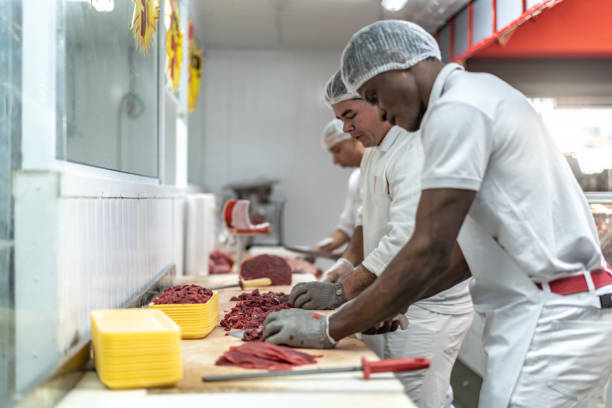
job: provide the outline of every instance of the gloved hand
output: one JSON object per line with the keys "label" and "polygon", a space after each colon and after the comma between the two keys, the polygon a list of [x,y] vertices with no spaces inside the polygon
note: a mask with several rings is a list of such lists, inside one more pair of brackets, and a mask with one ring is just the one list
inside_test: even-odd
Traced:
{"label": "gloved hand", "polygon": [[334,265],[324,272],[321,281],[326,282],[337,282],[343,277],[347,275],[353,271],[354,267],[351,262],[344,258],[339,258]]}
{"label": "gloved hand", "polygon": [[269,314],[265,320],[264,324],[263,335],[266,343],[279,344],[303,348],[333,348],[336,343],[329,335],[328,320],[328,316],[320,315],[304,310],[294,309],[289,309]]}
{"label": "gloved hand", "polygon": [[292,290],[289,298],[289,302],[293,307],[312,310],[334,309],[342,304],[347,300],[345,296],[343,287],[341,283],[318,282],[306,282],[297,284]]}

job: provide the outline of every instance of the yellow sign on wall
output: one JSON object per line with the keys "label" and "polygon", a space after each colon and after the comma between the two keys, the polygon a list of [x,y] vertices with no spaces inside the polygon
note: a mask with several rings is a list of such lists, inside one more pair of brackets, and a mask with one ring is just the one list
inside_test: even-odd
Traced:
{"label": "yellow sign on wall", "polygon": [[131,27],[130,28],[136,41],[137,49],[146,54],[154,39],[154,35],[159,14],[159,4],[158,0],[131,0],[134,4],[134,9]]}
{"label": "yellow sign on wall", "polygon": [[190,114],[196,108],[203,66],[203,51],[198,49],[195,39],[194,32],[193,22],[189,20],[188,35],[188,43],[189,59],[190,63],[189,67],[188,90],[188,107]]}
{"label": "yellow sign on wall", "polygon": [[169,21],[168,27],[166,33],[166,42],[167,64],[166,72],[169,84],[171,89],[176,92],[179,86],[180,74],[182,62],[182,47],[183,35],[180,29],[180,22],[178,4],[176,0],[169,0],[169,11],[168,15]]}

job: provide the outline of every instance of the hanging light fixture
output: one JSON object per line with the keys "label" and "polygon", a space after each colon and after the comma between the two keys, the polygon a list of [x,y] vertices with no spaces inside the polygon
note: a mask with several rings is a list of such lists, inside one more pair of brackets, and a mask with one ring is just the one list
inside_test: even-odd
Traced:
{"label": "hanging light fixture", "polygon": [[381,3],[383,7],[384,8],[389,11],[398,11],[402,9],[406,4],[408,0],[382,0]]}

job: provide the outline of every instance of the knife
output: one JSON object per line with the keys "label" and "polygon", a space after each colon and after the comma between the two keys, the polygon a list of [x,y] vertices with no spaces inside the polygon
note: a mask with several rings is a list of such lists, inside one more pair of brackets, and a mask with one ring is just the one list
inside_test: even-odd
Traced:
{"label": "knife", "polygon": [[207,288],[211,290],[223,289],[228,288],[239,287],[244,290],[246,288],[252,287],[269,286],[271,285],[271,280],[268,278],[257,278],[259,279],[245,280],[240,279],[238,283],[218,286]]}
{"label": "knife", "polygon": [[329,368],[322,368],[292,371],[294,370],[250,373],[242,374],[211,376],[206,376],[202,377],[202,381],[206,382],[223,381],[228,381],[259,378],[318,374],[324,374],[346,372],[362,371],[364,380],[369,380],[372,373],[393,372],[401,372],[417,370],[428,368],[430,364],[429,358],[411,358],[389,359],[378,361],[367,361],[364,357],[360,366],[349,366]]}
{"label": "knife", "polygon": [[307,255],[320,258],[325,258],[333,260],[339,259],[342,255],[342,253],[335,253],[324,251],[320,251],[314,250],[304,247],[290,246],[284,245],[283,248],[290,251]]}
{"label": "knife", "polygon": [[[243,336],[244,336],[245,330],[237,329],[239,330],[231,330],[227,333],[230,335],[234,337],[238,338],[242,340]],[[256,330],[260,333],[262,332],[263,328],[259,328]]]}

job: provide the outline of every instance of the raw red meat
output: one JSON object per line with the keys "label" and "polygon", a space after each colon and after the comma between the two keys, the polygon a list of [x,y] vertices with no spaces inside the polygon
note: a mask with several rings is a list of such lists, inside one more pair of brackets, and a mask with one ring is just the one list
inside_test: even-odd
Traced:
{"label": "raw red meat", "polygon": [[289,265],[293,273],[304,274],[311,274],[317,277],[322,276],[322,271],[311,263],[303,259],[299,259],[285,258],[286,261]]}
{"label": "raw red meat", "polygon": [[316,358],[323,357],[320,355],[313,356],[309,354],[297,351],[287,347],[274,345],[261,342],[255,343],[248,343],[238,346],[231,347],[217,360],[216,365],[227,365],[253,369],[265,369],[270,371],[283,370],[290,370],[292,367],[316,363]]}
{"label": "raw red meat", "polygon": [[292,272],[290,267],[284,259],[278,256],[266,254],[262,254],[243,261],[240,270],[240,276],[243,280],[247,280],[267,277],[272,281],[272,285],[290,285],[292,280]]}
{"label": "raw red meat", "polygon": [[235,261],[227,254],[219,250],[214,250],[209,256],[209,274],[218,274],[229,273]]}
{"label": "raw red meat", "polygon": [[206,303],[213,296],[213,292],[209,289],[193,284],[191,285],[180,285],[168,288],[163,292],[159,294],[157,298],[152,301],[155,304],[195,304]]}
{"label": "raw red meat", "polygon": [[261,330],[264,321],[269,313],[291,308],[287,302],[281,302],[280,298],[288,296],[281,292],[277,293],[269,292],[261,294],[257,288],[250,293],[243,293],[236,297],[229,299],[238,302],[224,317],[220,324],[227,331],[234,329],[241,330],[245,330],[243,341],[257,341],[261,339]]}

